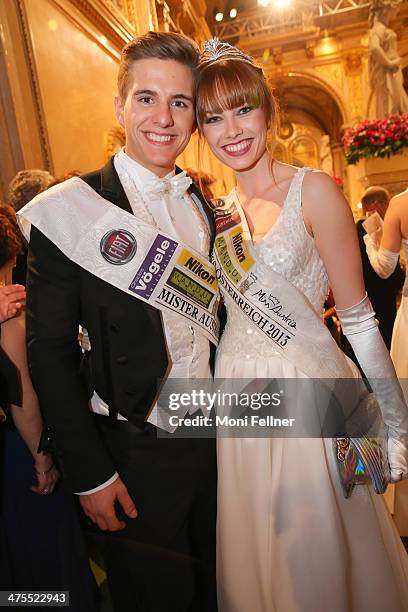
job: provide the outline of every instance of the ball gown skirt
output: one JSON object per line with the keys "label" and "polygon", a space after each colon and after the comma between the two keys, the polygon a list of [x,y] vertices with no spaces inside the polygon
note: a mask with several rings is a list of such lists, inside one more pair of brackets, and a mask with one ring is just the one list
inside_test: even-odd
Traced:
{"label": "ball gown skirt", "polygon": [[[371,486],[356,486],[349,500],[344,498],[336,468],[331,439],[311,438],[219,438],[217,442],[218,458],[218,490],[217,559],[219,612],[406,612],[408,608],[408,558],[382,496],[376,494]],[[263,239],[252,246],[252,256],[264,266],[270,267],[293,284],[308,300],[317,313],[321,313],[329,286],[327,273],[314,241],[305,228],[301,202],[302,181],[308,169],[303,168],[295,175],[277,221]],[[300,369],[276,352],[259,330],[251,324],[229,295],[223,292],[228,315],[226,325],[217,353],[215,378],[248,379],[306,378]],[[247,231],[248,244],[252,241]]]}

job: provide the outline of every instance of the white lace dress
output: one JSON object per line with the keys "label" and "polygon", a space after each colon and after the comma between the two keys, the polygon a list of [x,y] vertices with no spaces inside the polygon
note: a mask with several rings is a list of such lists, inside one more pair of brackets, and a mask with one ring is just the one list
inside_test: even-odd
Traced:
{"label": "white lace dress", "polygon": [[[218,492],[218,591],[220,612],[400,612],[408,611],[408,559],[383,500],[370,487],[357,486],[349,500],[344,499],[335,467],[330,440],[316,439],[259,439],[220,438],[218,442],[219,487]],[[301,205],[301,185],[306,168],[295,175],[279,218],[266,236],[254,246],[257,256],[292,283],[305,294],[317,312],[321,313],[328,290],[328,276],[313,240],[307,232],[303,220]],[[227,293],[224,297],[228,314],[227,324],[217,353],[216,378],[286,378],[306,377],[303,373],[274,350],[261,333],[252,328]]]}

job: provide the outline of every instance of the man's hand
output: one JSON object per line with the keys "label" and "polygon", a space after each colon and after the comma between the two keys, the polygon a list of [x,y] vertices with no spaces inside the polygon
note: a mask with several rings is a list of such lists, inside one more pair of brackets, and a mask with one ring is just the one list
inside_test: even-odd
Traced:
{"label": "man's hand", "polygon": [[125,514],[130,518],[137,518],[137,510],[124,484],[119,477],[114,482],[103,489],[94,493],[80,496],[80,503],[86,515],[102,530],[116,531],[125,528],[126,524],[122,521],[119,521],[116,515],[114,505],[117,499]]}
{"label": "man's hand", "polygon": [[1,323],[17,315],[22,307],[21,301],[26,299],[26,294],[24,286],[20,285],[6,285],[1,287],[0,288],[0,323]]}

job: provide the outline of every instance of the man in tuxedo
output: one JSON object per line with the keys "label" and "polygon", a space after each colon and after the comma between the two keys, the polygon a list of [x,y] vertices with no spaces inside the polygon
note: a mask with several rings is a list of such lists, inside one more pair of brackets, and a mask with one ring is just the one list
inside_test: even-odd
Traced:
{"label": "man in tuxedo", "polygon": [[[65,250],[66,241],[57,239],[61,228],[78,236],[86,230],[88,208],[98,214],[99,205],[118,219],[116,228],[130,215],[208,257],[214,237],[214,224],[210,210],[194,184],[174,166],[177,156],[184,150],[195,127],[194,94],[194,73],[199,53],[194,43],[180,34],[151,32],[130,42],[122,51],[115,108],[117,116],[126,133],[126,146],[101,169],[58,186],[38,196],[39,215],[35,206],[30,209],[31,233],[28,266],[27,295],[28,350],[32,376],[46,422],[50,428],[61,469],[87,516],[105,533],[104,544],[106,569],[115,611],[215,611],[216,605],[214,572],[216,479],[215,445],[213,440],[158,438],[154,418],[157,381],[163,377],[196,378],[209,376],[209,338],[178,313],[161,310],[117,287],[115,276],[141,246],[130,233],[118,229],[96,244],[89,232],[89,254],[77,260]],[[51,202],[73,205],[83,196],[83,202],[67,220],[48,210]],[[79,323],[88,330],[91,348],[83,358],[77,340]],[[92,260],[100,254],[111,266],[108,276],[102,278]],[[162,241],[166,249],[171,240]],[[147,284],[152,275],[143,276]]]}
{"label": "man in tuxedo", "polygon": [[[404,283],[405,276],[399,264],[397,264],[396,268],[392,275],[387,279],[380,278],[372,267],[367,255],[365,244],[363,239],[366,232],[363,226],[364,219],[357,221],[357,227],[361,256],[362,257],[364,281],[368,296],[376,313],[376,317],[379,322],[379,330],[388,349],[390,350],[393,327],[396,315],[396,298]],[[380,186],[371,186],[364,193],[361,201],[365,218],[376,211],[383,220],[391,197],[386,189]]]}

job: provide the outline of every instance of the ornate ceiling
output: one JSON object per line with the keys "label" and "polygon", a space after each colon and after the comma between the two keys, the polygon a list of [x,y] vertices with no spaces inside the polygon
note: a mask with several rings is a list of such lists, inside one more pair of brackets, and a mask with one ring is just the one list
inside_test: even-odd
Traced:
{"label": "ornate ceiling", "polygon": [[[315,26],[321,29],[333,28],[339,25],[347,25],[367,19],[370,0],[289,0],[287,7],[283,8],[274,5],[273,1],[266,7],[259,6],[257,0],[208,0],[207,5],[206,19],[211,29],[223,40],[242,41],[263,35],[289,31],[307,26]],[[224,14],[223,22],[215,22],[215,14],[220,11]],[[232,19],[228,16],[231,8],[236,8],[238,12],[236,18]]]}

